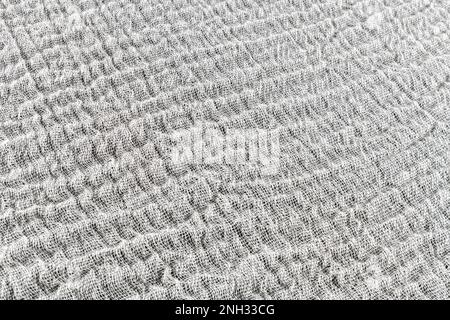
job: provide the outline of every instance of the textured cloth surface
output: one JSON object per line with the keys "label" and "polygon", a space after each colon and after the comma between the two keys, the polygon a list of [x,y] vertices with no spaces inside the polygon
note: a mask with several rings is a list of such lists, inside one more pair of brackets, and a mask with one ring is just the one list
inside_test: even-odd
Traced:
{"label": "textured cloth surface", "polygon": [[[250,299],[448,299],[450,294],[450,0],[278,0],[118,0],[1,0],[0,7],[0,299]],[[266,175],[256,166],[173,164],[170,157],[173,133],[206,122],[222,128],[255,129],[279,129],[280,165],[277,173]]]}

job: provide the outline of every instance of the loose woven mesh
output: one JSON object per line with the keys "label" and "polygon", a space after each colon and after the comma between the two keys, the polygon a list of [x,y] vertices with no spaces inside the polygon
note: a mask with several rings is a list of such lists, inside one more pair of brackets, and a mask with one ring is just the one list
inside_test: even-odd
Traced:
{"label": "loose woven mesh", "polygon": [[[449,298],[450,282],[450,121],[450,2],[446,0],[376,1],[336,0],[181,0],[103,0],[2,0],[0,6],[0,299],[174,299],[178,298],[235,299],[263,298],[272,299],[426,299]],[[209,165],[174,165],[170,160],[173,131],[192,128],[197,122],[208,122],[222,128],[279,129],[281,154],[279,173],[264,176],[257,166]]]}

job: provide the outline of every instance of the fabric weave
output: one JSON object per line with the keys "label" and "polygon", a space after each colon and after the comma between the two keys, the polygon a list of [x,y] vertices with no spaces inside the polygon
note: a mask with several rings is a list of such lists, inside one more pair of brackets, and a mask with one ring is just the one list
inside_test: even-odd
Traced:
{"label": "fabric weave", "polygon": [[[81,0],[2,0],[0,10],[0,299],[448,299],[450,295],[450,0]],[[176,133],[204,123],[224,129],[278,130],[280,151],[279,170],[265,175],[260,167],[225,163],[176,165],[170,158]]]}

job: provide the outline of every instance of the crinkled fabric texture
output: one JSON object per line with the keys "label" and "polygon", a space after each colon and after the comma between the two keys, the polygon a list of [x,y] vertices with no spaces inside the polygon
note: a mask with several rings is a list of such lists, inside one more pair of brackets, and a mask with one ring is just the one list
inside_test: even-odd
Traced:
{"label": "crinkled fabric texture", "polygon": [[[446,0],[184,0],[82,0],[2,0],[0,4],[0,299],[448,299],[450,288],[450,2]],[[225,165],[175,165],[169,160],[174,131],[191,128],[201,121],[227,128],[278,128],[280,133],[281,166],[276,174],[264,175],[258,167]]]}

